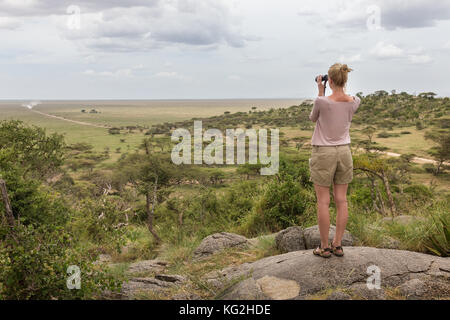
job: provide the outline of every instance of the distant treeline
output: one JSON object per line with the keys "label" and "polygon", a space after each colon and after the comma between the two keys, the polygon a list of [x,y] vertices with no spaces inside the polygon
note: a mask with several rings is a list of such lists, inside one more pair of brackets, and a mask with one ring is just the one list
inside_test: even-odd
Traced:
{"label": "distant treeline", "polygon": [[[450,101],[449,97],[441,98],[436,98],[436,94],[431,92],[412,95],[405,92],[397,94],[394,89],[391,93],[384,91],[378,91],[365,96],[361,92],[356,95],[362,99],[361,105],[353,119],[353,123],[358,124],[370,125],[389,130],[393,128],[416,126],[420,130],[426,127],[433,126],[444,128],[450,128],[450,120],[447,115],[450,109]],[[205,118],[194,118],[189,120],[171,123],[170,122],[154,125],[145,133],[149,135],[159,134],[170,135],[171,131],[177,128],[193,128],[193,120],[202,120],[204,129],[214,128],[221,129],[240,127],[250,128],[255,127],[299,127],[303,130],[311,130],[314,124],[308,119],[313,104],[313,100],[307,100],[297,106],[260,111],[252,110],[245,112],[238,112],[234,113],[226,112],[222,115]]]}

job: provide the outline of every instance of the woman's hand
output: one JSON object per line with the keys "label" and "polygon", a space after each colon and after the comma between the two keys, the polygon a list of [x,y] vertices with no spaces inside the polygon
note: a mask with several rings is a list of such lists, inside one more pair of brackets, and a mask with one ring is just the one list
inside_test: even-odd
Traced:
{"label": "woman's hand", "polygon": [[324,96],[325,94],[325,86],[323,82],[322,81],[322,75],[318,75],[316,79],[317,79],[318,88],[319,92],[318,96]]}

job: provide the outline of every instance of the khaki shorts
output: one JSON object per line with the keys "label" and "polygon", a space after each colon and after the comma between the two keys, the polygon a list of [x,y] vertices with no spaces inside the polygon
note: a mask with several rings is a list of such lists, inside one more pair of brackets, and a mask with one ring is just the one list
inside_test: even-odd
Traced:
{"label": "khaki shorts", "polygon": [[350,144],[345,145],[333,146],[312,146],[311,158],[309,158],[310,177],[310,181],[317,185],[330,187],[332,183],[337,184],[349,184],[353,179],[353,161]]}

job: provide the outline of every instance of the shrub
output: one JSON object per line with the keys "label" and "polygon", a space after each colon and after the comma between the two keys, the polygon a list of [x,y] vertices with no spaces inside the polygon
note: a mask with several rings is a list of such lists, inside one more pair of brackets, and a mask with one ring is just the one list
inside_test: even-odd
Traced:
{"label": "shrub", "polygon": [[377,135],[378,138],[383,138],[396,137],[400,136],[398,134],[390,133],[384,131],[378,134]]}
{"label": "shrub", "polygon": [[70,230],[80,238],[84,240],[90,241],[108,246],[112,249],[119,249],[124,243],[123,239],[125,231],[123,227],[126,225],[126,217],[121,209],[122,205],[121,200],[110,196],[108,197],[103,197],[97,200],[87,199],[82,201],[79,209],[72,216],[69,226]]}
{"label": "shrub", "polygon": [[108,133],[112,135],[116,135],[120,134],[120,129],[118,128],[110,128],[109,130],[108,128]]}
{"label": "shrub", "polygon": [[268,188],[261,200],[260,207],[262,212],[269,223],[275,228],[279,229],[288,227],[296,224],[296,221],[306,208],[306,203],[307,205],[305,190],[297,183],[294,180],[291,176],[286,176],[284,181],[280,182],[276,180],[272,181],[268,186]]}
{"label": "shrub", "polygon": [[434,226],[433,230],[430,234],[425,241],[425,246],[428,252],[439,256],[446,257],[450,257],[450,214],[445,213],[433,218],[434,222]]}
{"label": "shrub", "polygon": [[415,125],[417,130],[423,130],[424,128],[422,121],[416,121],[416,124]]}
{"label": "shrub", "polygon": [[404,188],[403,192],[409,195],[409,201],[412,202],[417,205],[419,204],[422,205],[427,202],[433,199],[434,195],[433,192],[427,187],[428,186],[415,184]]}
{"label": "shrub", "polygon": [[429,163],[424,163],[422,167],[425,171],[425,172],[433,174],[435,174],[436,170],[436,168],[433,164]]}
{"label": "shrub", "polygon": [[265,217],[262,213],[260,208],[254,208],[251,212],[243,217],[240,224],[236,229],[236,232],[243,235],[247,237],[255,237],[264,234],[273,232],[273,226],[271,226]]}
{"label": "shrub", "polygon": [[250,213],[255,204],[255,199],[259,198],[263,191],[258,182],[254,181],[244,181],[236,184],[231,187],[220,200],[228,212],[229,217],[234,221],[238,221],[242,220],[244,216]]}
{"label": "shrub", "polygon": [[59,169],[63,162],[64,158],[64,149],[65,145],[63,136],[55,133],[48,135],[44,129],[35,126],[31,127],[26,125],[20,121],[10,120],[12,121],[0,121],[0,170],[10,171],[12,167],[22,170],[22,176],[31,176],[40,179],[42,179]]}
{"label": "shrub", "polygon": [[[90,259],[81,252],[72,248],[72,239],[63,229],[46,226],[39,227],[18,225],[13,231],[14,238],[7,235],[12,233],[4,227],[0,227],[0,272],[0,299],[17,299],[21,300],[28,299],[87,299],[100,294],[105,288],[116,292],[120,287],[120,282],[107,275],[103,267],[94,265]],[[72,265],[79,266],[81,273],[81,289],[69,290],[67,286],[68,276],[68,267]]]}
{"label": "shrub", "polygon": [[[37,225],[45,224],[58,225],[62,225],[67,221],[69,209],[61,198],[47,187],[43,185],[38,181],[33,179],[25,179],[20,175],[20,171],[12,169],[8,171],[2,171],[0,167],[0,174],[6,182],[7,187],[13,213],[16,219],[20,217],[20,222],[26,225],[32,224]],[[3,206],[0,201],[0,215],[2,214]]]}

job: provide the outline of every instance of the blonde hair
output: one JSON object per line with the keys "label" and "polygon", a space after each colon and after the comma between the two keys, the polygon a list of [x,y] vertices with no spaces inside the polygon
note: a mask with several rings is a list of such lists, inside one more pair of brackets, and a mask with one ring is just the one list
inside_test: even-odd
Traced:
{"label": "blonde hair", "polygon": [[334,85],[338,87],[343,87],[346,85],[348,78],[348,73],[354,70],[350,68],[346,65],[348,64],[335,63],[335,64],[331,66],[328,72],[328,76],[330,77],[333,82]]}

